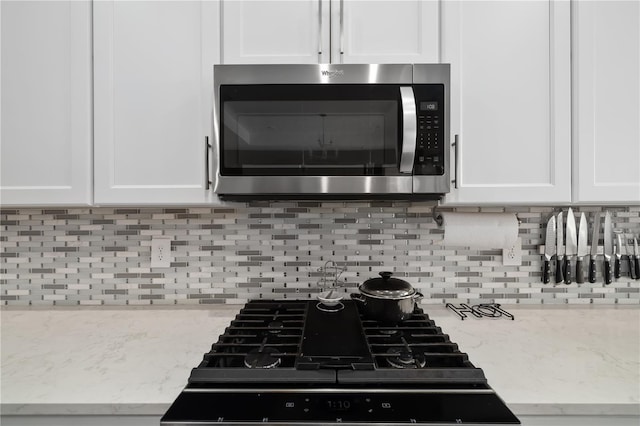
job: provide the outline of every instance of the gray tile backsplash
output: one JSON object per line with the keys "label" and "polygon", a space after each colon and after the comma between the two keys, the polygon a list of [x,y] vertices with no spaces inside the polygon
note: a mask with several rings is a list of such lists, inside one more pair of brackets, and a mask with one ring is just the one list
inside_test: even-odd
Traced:
{"label": "gray tile backsplash", "polygon": [[[347,269],[340,278],[345,294],[355,290],[358,284],[384,270],[389,270],[408,281],[426,296],[423,303],[470,303],[487,302],[531,304],[640,304],[640,283],[625,276],[607,286],[602,285],[602,264],[598,264],[598,282],[594,284],[542,284],[540,247],[547,218],[555,210],[549,207],[477,208],[442,209],[464,211],[516,212],[521,222],[519,232],[523,246],[522,266],[503,266],[502,251],[444,247],[439,243],[444,233],[433,220],[431,204],[400,202],[322,203],[316,202],[258,202],[211,208],[161,208],[1,209],[0,298],[3,305],[118,305],[243,303],[251,298],[315,298],[321,276],[318,268],[331,259]],[[640,207],[607,208],[613,213],[614,225],[629,234],[640,235]],[[169,268],[150,268],[151,240],[153,236],[170,236],[172,261]],[[604,211],[600,206],[575,209],[589,213]]]}

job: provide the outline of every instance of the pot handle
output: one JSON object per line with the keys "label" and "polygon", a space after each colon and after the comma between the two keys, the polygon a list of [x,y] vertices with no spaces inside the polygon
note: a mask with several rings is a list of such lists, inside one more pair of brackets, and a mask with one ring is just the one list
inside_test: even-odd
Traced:
{"label": "pot handle", "polygon": [[414,301],[417,303],[419,303],[424,297],[422,293],[416,291],[413,296]]}
{"label": "pot handle", "polygon": [[362,294],[356,293],[351,293],[350,296],[351,299],[357,302],[365,304],[365,299]]}

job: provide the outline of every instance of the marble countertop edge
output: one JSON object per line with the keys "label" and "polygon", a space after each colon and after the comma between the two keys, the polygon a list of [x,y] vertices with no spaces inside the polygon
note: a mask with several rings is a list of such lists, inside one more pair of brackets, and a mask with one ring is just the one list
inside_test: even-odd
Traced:
{"label": "marble countertop edge", "polygon": [[95,403],[58,403],[50,404],[28,403],[22,404],[10,403],[8,404],[0,404],[0,414],[4,416],[15,416],[64,415],[77,415],[81,416],[92,415],[128,415],[161,416],[167,411],[171,404],[169,403],[149,403],[117,404],[107,403],[103,404]]}
{"label": "marble countertop edge", "polygon": [[543,415],[556,416],[636,416],[640,417],[640,405],[632,403],[590,404],[589,403],[581,404],[573,404],[575,403],[564,404],[560,403],[556,404],[538,404],[514,403],[507,406],[518,416],[526,416],[530,415],[535,416]]}

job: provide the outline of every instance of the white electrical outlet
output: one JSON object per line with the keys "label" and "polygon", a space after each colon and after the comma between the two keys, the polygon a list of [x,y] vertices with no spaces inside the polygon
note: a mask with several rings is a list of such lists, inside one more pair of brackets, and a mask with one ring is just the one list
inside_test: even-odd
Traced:
{"label": "white electrical outlet", "polygon": [[519,236],[512,247],[503,249],[503,265],[510,266],[520,266],[522,263],[522,258],[521,239]]}
{"label": "white electrical outlet", "polygon": [[170,267],[171,261],[171,239],[167,237],[152,237],[151,244],[151,267]]}

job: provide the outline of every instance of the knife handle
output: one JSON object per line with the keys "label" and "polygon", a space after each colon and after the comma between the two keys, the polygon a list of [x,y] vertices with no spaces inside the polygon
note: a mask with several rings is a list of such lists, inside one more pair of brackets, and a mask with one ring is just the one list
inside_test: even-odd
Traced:
{"label": "knife handle", "polygon": [[596,264],[595,259],[591,258],[590,257],[589,268],[589,282],[591,283],[595,283],[596,281]]}
{"label": "knife handle", "polygon": [[581,284],[585,282],[585,278],[582,264],[583,262],[582,258],[579,256],[577,257],[576,266],[576,282]]}
{"label": "knife handle", "polygon": [[605,258],[604,265],[604,276],[605,284],[610,284],[612,281],[612,276],[611,261],[606,259]]}
{"label": "knife handle", "polygon": [[628,255],[628,262],[629,274],[632,279],[638,279],[638,277],[636,269],[636,261],[635,263],[634,258],[632,255]]}
{"label": "knife handle", "polygon": [[546,284],[550,282],[551,268],[551,264],[550,260],[545,259],[544,261],[543,272],[543,283]]}
{"label": "knife handle", "polygon": [[568,285],[572,283],[571,259],[571,256],[565,255],[564,270],[564,283]]}
{"label": "knife handle", "polygon": [[614,265],[614,276],[616,279],[620,278],[621,275],[620,270],[620,258],[616,257],[615,256]]}
{"label": "knife handle", "polygon": [[555,282],[559,283],[563,281],[563,270],[564,268],[562,259],[560,256],[556,256],[556,261]]}
{"label": "knife handle", "polygon": [[640,279],[640,257],[636,256],[635,259],[635,266],[636,280]]}

